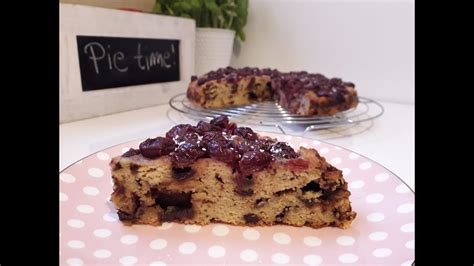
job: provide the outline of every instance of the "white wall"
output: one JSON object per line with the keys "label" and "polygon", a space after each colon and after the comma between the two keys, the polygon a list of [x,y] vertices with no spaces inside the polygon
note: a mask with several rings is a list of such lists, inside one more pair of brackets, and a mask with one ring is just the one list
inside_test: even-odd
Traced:
{"label": "white wall", "polygon": [[341,78],[355,83],[360,95],[377,99],[403,103],[414,103],[414,1],[370,1],[348,0],[344,1],[318,0],[251,0],[247,27],[244,28],[248,39],[242,43],[236,43],[231,65],[236,67],[251,66],[277,68],[281,70],[304,70],[323,73],[328,76]]}

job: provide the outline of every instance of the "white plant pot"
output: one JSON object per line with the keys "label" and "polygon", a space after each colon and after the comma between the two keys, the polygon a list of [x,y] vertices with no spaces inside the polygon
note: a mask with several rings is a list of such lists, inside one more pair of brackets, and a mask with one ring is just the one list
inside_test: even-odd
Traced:
{"label": "white plant pot", "polygon": [[196,52],[195,69],[196,75],[201,75],[209,71],[217,69],[221,67],[227,67],[230,63],[232,53],[235,34],[235,31],[231,30],[210,28],[196,28],[196,47],[195,54]]}

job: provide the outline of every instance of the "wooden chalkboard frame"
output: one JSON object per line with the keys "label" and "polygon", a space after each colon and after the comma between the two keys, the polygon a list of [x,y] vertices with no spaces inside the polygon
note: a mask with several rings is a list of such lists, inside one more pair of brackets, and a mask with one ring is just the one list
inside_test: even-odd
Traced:
{"label": "wooden chalkboard frame", "polygon": [[[170,97],[185,90],[194,71],[195,20],[160,15],[109,9],[103,8],[60,3],[60,93],[60,123],[66,122],[147,107],[167,103]],[[138,85],[131,85],[95,90],[83,90],[80,68],[77,40],[77,36],[93,36],[146,39],[166,39],[179,41],[179,80]]]}

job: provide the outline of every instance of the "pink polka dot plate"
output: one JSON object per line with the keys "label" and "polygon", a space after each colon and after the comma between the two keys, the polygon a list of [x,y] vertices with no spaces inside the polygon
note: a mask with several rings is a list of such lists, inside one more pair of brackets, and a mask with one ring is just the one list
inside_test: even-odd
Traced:
{"label": "pink polka dot plate", "polygon": [[241,227],[224,224],[214,224],[203,226],[166,223],[158,227],[143,225],[125,226],[119,221],[114,208],[109,199],[112,189],[111,176],[108,164],[111,158],[121,154],[130,147],[137,147],[140,141],[134,141],[115,146],[89,156],[65,169],[60,175],[60,265],[212,265],[337,265],[342,264],[365,265],[411,265],[414,259],[414,194],[409,187],[391,172],[375,162],[358,154],[336,146],[311,139],[267,133],[262,133],[290,143],[294,147],[303,146],[317,149],[331,164],[342,170],[349,185],[353,210],[358,214],[350,229],[345,230],[334,228],[313,229],[306,227],[293,227],[280,225],[269,227]]}

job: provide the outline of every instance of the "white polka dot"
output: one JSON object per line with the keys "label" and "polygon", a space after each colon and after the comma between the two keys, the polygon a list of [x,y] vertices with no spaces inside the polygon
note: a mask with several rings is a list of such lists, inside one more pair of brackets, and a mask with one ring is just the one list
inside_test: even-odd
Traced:
{"label": "white polka dot", "polygon": [[338,258],[339,261],[343,263],[353,263],[357,261],[358,260],[358,256],[354,254],[350,253],[344,253],[346,254],[341,254]]}
{"label": "white polka dot", "polygon": [[350,188],[357,189],[362,188],[365,184],[365,182],[361,180],[356,180],[351,182],[350,181],[349,186]]}
{"label": "white polka dot", "polygon": [[401,184],[396,187],[396,192],[400,194],[402,194],[410,192],[410,191],[409,187],[404,184]]}
{"label": "white polka dot", "polygon": [[258,253],[251,249],[244,249],[240,254],[240,259],[246,262],[253,262],[257,260],[258,258]]}
{"label": "white polka dot", "polygon": [[329,149],[327,148],[322,148],[320,151],[321,154],[325,154],[329,152]]}
{"label": "white polka dot", "polygon": [[89,175],[93,177],[102,177],[104,174],[103,170],[102,170],[98,168],[89,168],[88,171]]}
{"label": "white polka dot", "polygon": [[410,203],[406,203],[401,205],[397,208],[397,212],[399,213],[403,213],[404,214],[412,212],[414,209],[414,204]]}
{"label": "white polka dot", "polygon": [[158,226],[157,229],[162,230],[166,230],[170,229],[173,225],[172,223],[165,222],[160,225],[162,226]]}
{"label": "white polka dot", "polygon": [[189,233],[196,233],[200,231],[202,227],[199,225],[185,225],[184,228],[185,231]]}
{"label": "white polka dot", "polygon": [[108,229],[100,228],[102,229],[97,229],[94,231],[94,235],[97,237],[104,238],[108,237],[113,233]]}
{"label": "white polka dot", "polygon": [[149,245],[150,248],[155,250],[159,250],[164,249],[167,245],[167,241],[164,239],[156,239],[152,241],[151,241]]}
{"label": "white polka dot", "polygon": [[69,219],[67,222],[67,223],[70,227],[77,228],[81,228],[85,226],[85,225],[84,221],[83,221],[79,219]]}
{"label": "white polka dot", "polygon": [[332,159],[331,158],[331,163],[334,164],[339,164],[343,161],[342,160],[340,157],[336,157]]}
{"label": "white polka dot", "polygon": [[387,248],[378,248],[380,249],[375,249],[372,253],[372,255],[379,258],[386,257],[390,256],[392,254],[392,250]]}
{"label": "white polka dot", "polygon": [[76,208],[76,210],[80,212],[85,214],[89,214],[94,212],[94,207],[93,207],[89,205],[81,204],[83,205],[78,205]]}
{"label": "white polka dot", "polygon": [[376,213],[372,213],[367,216],[367,220],[371,222],[379,222],[385,219],[385,218],[384,214],[379,212],[374,212]]}
{"label": "white polka dot", "polygon": [[79,266],[84,265],[84,263],[81,259],[77,258],[71,258],[67,260],[66,263],[71,266]]}
{"label": "white polka dot", "polygon": [[370,168],[371,168],[372,164],[369,162],[364,162],[360,164],[359,163],[359,168],[362,170],[366,170]]}
{"label": "white polka dot", "polygon": [[400,227],[400,230],[403,232],[414,232],[414,223],[409,223],[407,224],[406,224]]}
{"label": "white polka dot", "polygon": [[373,241],[380,241],[384,240],[388,237],[388,233],[384,232],[374,232],[369,235],[369,239]]}
{"label": "white polka dot", "polygon": [[284,233],[275,233],[273,236],[273,240],[279,244],[288,244],[292,241],[291,240],[290,236]]}
{"label": "white polka dot", "polygon": [[178,249],[179,249],[179,252],[183,254],[191,254],[195,252],[197,248],[196,244],[191,242],[185,242],[181,244]]}
{"label": "white polka dot", "polygon": [[125,256],[120,258],[119,262],[124,265],[133,265],[137,263],[138,259],[134,256]]}
{"label": "white polka dot", "polygon": [[115,213],[107,213],[103,215],[103,219],[108,222],[115,222],[119,220],[118,215]]}
{"label": "white polka dot", "polygon": [[310,236],[304,237],[304,241],[303,239],[305,245],[312,247],[316,246],[320,246],[322,242],[318,237]]}
{"label": "white polka dot", "polygon": [[339,245],[344,246],[350,246],[354,244],[355,240],[353,237],[347,236],[341,236],[337,238],[336,241]]}
{"label": "white polka dot", "polygon": [[100,258],[107,258],[111,256],[112,254],[109,250],[103,249],[99,249],[101,250],[96,250],[93,254],[95,257]]}
{"label": "white polka dot", "polygon": [[153,262],[152,262],[148,265],[151,266],[167,266],[167,264],[161,261],[155,261]]}
{"label": "white polka dot", "polygon": [[258,240],[260,238],[260,234],[257,230],[250,228],[249,228],[243,231],[243,237],[248,240]]}
{"label": "white polka dot", "polygon": [[224,236],[228,234],[229,232],[229,230],[227,226],[223,225],[217,225],[213,227],[212,232],[214,235],[219,236]]}
{"label": "white polka dot", "polygon": [[127,235],[122,236],[120,240],[120,242],[124,244],[129,245],[136,243],[138,240],[138,236],[136,235],[131,234],[127,234]]}
{"label": "white polka dot", "polygon": [[317,146],[321,144],[321,142],[316,140],[315,141],[314,139],[313,144]]}
{"label": "white polka dot", "polygon": [[414,240],[411,240],[405,243],[405,247],[409,249],[414,249]]}
{"label": "white polka dot", "polygon": [[351,169],[347,168],[343,168],[341,169],[342,171],[344,176],[350,175],[351,171]]}
{"label": "white polka dot", "polygon": [[60,178],[63,182],[68,183],[74,183],[76,179],[73,175],[65,173],[61,173],[60,176]]}
{"label": "white polka dot", "polygon": [[379,182],[383,182],[385,181],[389,178],[389,174],[385,173],[382,173],[378,174],[374,177],[375,181]]}
{"label": "white polka dot", "polygon": [[288,141],[292,140],[292,136],[286,136],[283,138],[287,141]]}
{"label": "white polka dot", "polygon": [[360,155],[355,153],[351,153],[350,152],[349,157],[351,160],[355,160],[361,157],[360,156]]}
{"label": "white polka dot", "polygon": [[100,160],[106,161],[110,159],[110,157],[107,153],[103,152],[99,152],[98,154],[97,152],[97,158]]}
{"label": "white polka dot", "polygon": [[372,204],[381,202],[384,198],[384,195],[383,195],[379,193],[373,193],[368,195],[367,195],[365,199],[367,203],[372,203]]}
{"label": "white polka dot", "polygon": [[68,201],[69,198],[68,197],[65,193],[60,192],[60,202],[64,202]]}
{"label": "white polka dot", "polygon": [[290,261],[290,257],[287,255],[283,253],[276,253],[272,255],[271,258],[274,263],[281,264],[285,264],[289,262]]}
{"label": "white polka dot", "polygon": [[83,193],[87,194],[88,195],[95,196],[99,194],[99,190],[95,187],[89,186],[87,186],[83,188]]}
{"label": "white polka dot", "polygon": [[413,260],[407,260],[409,261],[405,261],[405,262],[400,265],[402,266],[411,266],[413,264]]}
{"label": "white polka dot", "polygon": [[303,262],[308,265],[314,266],[319,265],[322,263],[322,258],[320,256],[316,255],[308,255],[303,258]]}
{"label": "white polka dot", "polygon": [[72,240],[67,243],[67,245],[71,248],[76,249],[80,249],[85,247],[85,243],[81,241],[77,240]]}
{"label": "white polka dot", "polygon": [[208,250],[208,255],[213,258],[220,258],[224,256],[225,256],[226,252],[225,248],[221,246],[215,245],[216,246],[211,246]]}

